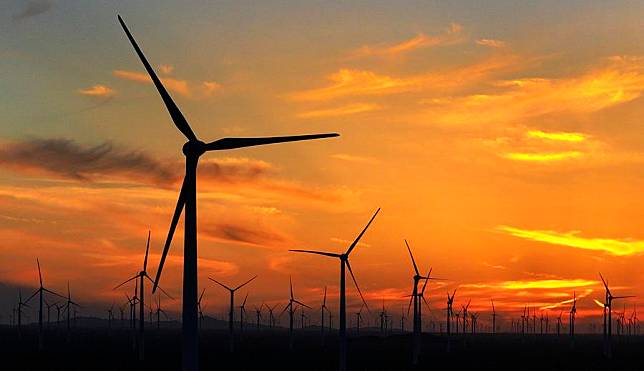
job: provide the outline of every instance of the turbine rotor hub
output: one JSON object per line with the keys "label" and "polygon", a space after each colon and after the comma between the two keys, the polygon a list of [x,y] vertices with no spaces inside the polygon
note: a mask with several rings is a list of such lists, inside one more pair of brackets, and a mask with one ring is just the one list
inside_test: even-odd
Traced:
{"label": "turbine rotor hub", "polygon": [[193,141],[189,141],[184,144],[182,148],[182,151],[186,157],[195,156],[193,157],[198,157],[205,153],[206,152],[205,147],[205,143],[201,141],[197,140]]}

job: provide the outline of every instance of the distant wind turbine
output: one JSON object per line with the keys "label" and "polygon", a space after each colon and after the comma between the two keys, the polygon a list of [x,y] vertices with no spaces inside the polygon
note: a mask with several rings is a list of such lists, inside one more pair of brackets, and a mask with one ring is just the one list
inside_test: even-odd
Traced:
{"label": "distant wind turbine", "polygon": [[47,293],[57,296],[64,299],[64,296],[61,295],[44,287],[43,282],[42,275],[38,257],[37,259],[37,263],[39,279],[39,288],[24,302],[27,303],[34,297],[38,294],[39,296],[39,300],[38,323],[39,329],[38,344],[39,350],[42,350],[44,345],[43,342],[43,310],[44,294]]}
{"label": "distant wind turbine", "polygon": [[244,283],[234,288],[231,288],[216,280],[209,277],[207,278],[218,284],[222,287],[228,290],[230,294],[229,322],[229,351],[232,352],[234,351],[234,293],[239,289],[243,287],[258,277],[255,276]]}
{"label": "distant wind turbine", "polygon": [[340,298],[339,319],[340,323],[339,336],[340,348],[339,367],[340,371],[346,370],[346,354],[347,348],[346,325],[346,277],[345,268],[348,268],[350,274],[358,292],[363,302],[368,310],[368,306],[361,292],[351,268],[349,261],[349,256],[379,212],[381,208],[378,208],[370,220],[362,231],[357,237],[344,254],[307,250],[290,250],[288,251],[315,254],[340,259]]}

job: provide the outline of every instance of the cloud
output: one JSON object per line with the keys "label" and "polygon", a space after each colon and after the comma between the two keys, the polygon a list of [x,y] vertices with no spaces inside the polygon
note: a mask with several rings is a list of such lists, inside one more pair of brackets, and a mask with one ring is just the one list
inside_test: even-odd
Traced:
{"label": "cloud", "polygon": [[222,85],[214,81],[204,81],[203,80],[202,85],[204,92],[204,94],[209,96],[219,91],[222,87]]}
{"label": "cloud", "polygon": [[111,97],[116,94],[115,90],[105,85],[98,84],[91,87],[78,90],[79,94],[86,96],[93,97]]}
{"label": "cloud", "polygon": [[349,58],[359,58],[371,56],[395,56],[404,54],[419,49],[443,45],[448,45],[457,43],[463,41],[462,30],[462,26],[456,23],[451,23],[448,29],[442,34],[435,36],[431,36],[421,33],[412,38],[395,44],[376,46],[363,46],[354,51],[349,54]]}
{"label": "cloud", "polygon": [[[351,241],[335,237],[333,237],[329,239],[331,240],[329,241],[340,244],[346,247],[350,246],[353,242],[354,241]],[[362,242],[358,242],[357,246],[370,247],[370,244],[369,244]]]}
{"label": "cloud", "polygon": [[268,230],[264,227],[256,225],[248,226],[230,223],[219,223],[206,225],[199,229],[208,237],[227,242],[240,243],[253,246],[264,247],[271,247],[283,245],[288,239],[284,235]]}
{"label": "cloud", "polygon": [[497,230],[519,238],[561,246],[565,246],[594,251],[600,251],[617,256],[624,256],[640,254],[644,251],[644,241],[625,239],[587,238],[578,236],[579,231],[561,232],[546,230],[526,230],[508,226],[500,225]]}
{"label": "cloud", "polygon": [[543,163],[557,161],[561,161],[578,158],[582,156],[582,153],[578,151],[564,151],[566,152],[542,153],[518,153],[516,152],[503,154],[503,157],[511,160],[532,162]]}
{"label": "cloud", "polygon": [[64,139],[29,139],[21,141],[5,143],[0,150],[0,166],[23,172],[44,173],[58,177],[82,181],[93,181],[105,177],[144,179],[153,183],[166,183],[173,182],[176,178],[176,174],[172,169],[140,151],[125,150],[108,142],[92,146],[81,145],[72,140]]}
{"label": "cloud", "polygon": [[557,113],[587,114],[635,100],[639,97],[644,89],[644,57],[611,57],[602,66],[594,68],[578,76],[558,79],[548,78],[528,78],[497,82],[496,87],[501,92],[488,94],[479,94],[424,101],[430,108],[423,114],[432,117],[432,121],[444,124],[504,124],[539,116]]}
{"label": "cloud", "polygon": [[564,132],[546,132],[539,130],[532,130],[527,133],[527,136],[534,138],[556,141],[569,142],[580,142],[585,141],[588,137],[588,135],[582,133]]}
{"label": "cloud", "polygon": [[366,164],[372,164],[377,163],[377,159],[370,157],[364,157],[351,155],[347,154],[340,153],[331,155],[331,158],[338,160],[349,162],[359,163]]}
{"label": "cloud", "polygon": [[495,48],[502,48],[506,46],[506,44],[504,41],[493,39],[488,39],[484,38],[476,41],[477,44],[480,45]]}
{"label": "cloud", "polygon": [[[190,95],[190,90],[187,81],[168,77],[159,77],[165,87],[170,91],[172,91],[184,96]],[[113,75],[117,77],[125,80],[137,82],[142,83],[151,84],[152,81],[148,74],[140,72],[123,70],[114,70]]]}
{"label": "cloud", "polygon": [[315,118],[326,117],[341,116],[350,115],[378,110],[382,107],[376,104],[364,103],[355,103],[337,107],[322,109],[312,110],[299,113],[296,116],[299,118]]}
{"label": "cloud", "polygon": [[[461,88],[478,82],[494,73],[511,71],[528,65],[533,62],[513,55],[503,55],[490,57],[472,64],[429,73],[400,77],[389,76],[371,71],[343,68],[338,71],[327,76],[330,84],[325,87],[294,92],[289,95],[290,99],[296,101],[326,101],[345,97],[366,96],[383,96],[411,92],[431,91],[444,94],[446,89]],[[435,102],[433,99],[426,102]]]}
{"label": "cloud", "polygon": [[53,7],[53,2],[50,0],[29,0],[27,4],[23,11],[13,16],[13,20],[20,20],[28,18],[33,17],[46,12]]}

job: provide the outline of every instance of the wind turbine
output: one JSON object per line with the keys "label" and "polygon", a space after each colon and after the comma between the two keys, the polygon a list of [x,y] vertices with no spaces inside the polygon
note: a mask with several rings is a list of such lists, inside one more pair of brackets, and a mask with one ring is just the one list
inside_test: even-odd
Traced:
{"label": "wind turbine", "polygon": [[186,158],[186,171],[158,269],[153,290],[153,294],[159,282],[164,264],[177,223],[185,206],[184,237],[184,255],[182,328],[183,346],[182,371],[196,371],[198,367],[198,322],[197,297],[198,293],[197,262],[197,212],[196,189],[197,167],[200,156],[209,151],[224,150],[278,143],[334,137],[339,135],[335,133],[278,137],[248,138],[224,138],[208,143],[200,141],[152,68],[122,19],[119,15],[118,20],[159,93],[175,125],[188,141],[183,147],[183,152]]}
{"label": "wind turbine", "polygon": [[493,309],[492,316],[492,333],[495,334],[496,334],[496,319],[497,315],[496,315],[494,303],[493,299],[491,299],[492,309]]}
{"label": "wind turbine", "polygon": [[247,293],[242,304],[239,306],[240,312],[240,334],[243,334],[243,329],[246,311],[245,309],[245,305],[247,301],[248,295],[248,293]]}
{"label": "wind turbine", "polygon": [[262,303],[259,307],[255,306],[256,318],[256,328],[259,333],[260,327],[260,321],[262,318],[261,310],[264,305],[264,303]]}
{"label": "wind turbine", "polygon": [[569,312],[569,334],[571,338],[574,338],[575,321],[576,311],[576,303],[577,301],[576,296],[576,292],[573,292],[573,302],[571,308]]}
{"label": "wind turbine", "polygon": [[608,286],[606,281],[599,272],[600,277],[605,288],[604,316],[604,343],[605,355],[610,358],[612,355],[611,343],[612,341],[612,300],[622,299],[635,297],[633,295],[621,296],[613,296]]}
{"label": "wind turbine", "polygon": [[363,302],[368,310],[368,306],[361,292],[351,268],[349,261],[349,256],[379,212],[381,208],[378,208],[363,230],[356,238],[344,254],[305,250],[290,250],[288,251],[321,255],[331,257],[338,258],[340,261],[340,298],[339,319],[340,323],[339,334],[340,350],[339,363],[339,368],[341,371],[346,370],[346,354],[347,348],[346,325],[346,279],[345,268],[348,268],[350,274],[358,292]]}
{"label": "wind turbine", "polygon": [[27,303],[34,297],[38,294],[39,296],[39,309],[38,313],[39,323],[38,322],[39,329],[38,344],[39,350],[43,350],[43,311],[44,293],[49,293],[55,295],[64,299],[64,296],[63,296],[44,287],[43,284],[42,275],[38,257],[37,259],[37,263],[39,278],[39,288],[24,302]]}
{"label": "wind turbine", "polygon": [[329,312],[326,306],[327,291],[327,287],[325,286],[324,290],[324,294],[323,301],[321,308],[321,326],[320,324],[321,332],[322,344],[324,347],[325,339],[325,311]]}
{"label": "wind turbine", "polygon": [[562,325],[562,317],[563,311],[560,311],[560,314],[557,320],[557,335],[559,338]]}
{"label": "wind turbine", "polygon": [[[289,316],[289,348],[291,352],[293,349],[293,336],[294,314],[294,304],[298,304],[304,307],[311,308],[303,303],[302,303],[294,298],[292,280],[289,276],[290,290],[290,297],[289,302],[284,309],[280,315],[284,313],[288,308]],[[272,310],[274,307],[269,309],[272,318]]]}
{"label": "wind turbine", "polygon": [[463,334],[466,334],[467,332],[467,319],[468,309],[471,303],[471,299],[470,299],[467,304],[468,305],[462,306],[462,310],[463,328]]}
{"label": "wind turbine", "polygon": [[361,324],[362,320],[362,311],[364,308],[364,304],[363,304],[358,312],[355,313],[356,317],[356,335],[359,335],[360,333]]}
{"label": "wind turbine", "polygon": [[413,356],[412,361],[415,366],[417,364],[421,346],[421,323],[419,306],[420,306],[419,300],[418,287],[420,280],[426,280],[429,278],[421,275],[420,275],[419,271],[407,240],[404,240],[405,244],[411,257],[415,275],[413,277],[413,288],[410,303],[413,301],[414,310],[413,315]]}
{"label": "wind turbine", "polygon": [[279,304],[280,303],[276,304],[271,307],[267,305],[266,306],[269,312],[269,327],[272,329],[274,327],[275,323],[275,318],[273,312],[275,308],[279,305]]}
{"label": "wind turbine", "polygon": [[156,315],[157,329],[158,331],[160,328],[160,315],[162,312],[166,319],[170,319],[169,318],[167,314],[161,307],[161,296],[162,295],[158,294],[157,299],[157,308],[155,311]]}
{"label": "wind turbine", "polygon": [[25,307],[30,307],[27,303],[22,301],[21,289],[18,289],[19,299],[17,313],[18,320],[17,323],[18,337],[20,338],[22,334],[21,332],[22,328],[22,308]]}
{"label": "wind turbine", "polygon": [[[144,359],[144,338],[145,316],[145,296],[144,283],[146,279],[153,282],[147,272],[147,266],[150,243],[150,232],[149,230],[146,244],[146,248],[142,270],[132,277],[115,287],[114,290],[115,290],[133,280],[137,280],[138,288],[139,288],[138,297],[134,297],[138,299],[139,309],[139,325],[138,348],[139,361]],[[173,298],[160,287],[158,287],[162,292],[170,298]]]}
{"label": "wind turbine", "polygon": [[456,291],[456,289],[454,289],[454,290],[451,296],[450,295],[448,291],[447,294],[447,314],[446,329],[448,337],[448,341],[451,334],[451,327],[452,317],[454,316],[453,307],[453,303]]}
{"label": "wind turbine", "polygon": [[199,319],[199,328],[201,328],[203,324],[204,315],[203,314],[201,302],[204,294],[205,292],[205,288],[204,288],[201,293],[198,299],[197,304],[198,313]]}
{"label": "wind turbine", "polygon": [[65,304],[66,317],[67,335],[67,340],[69,343],[70,339],[70,313],[73,307],[72,306],[80,307],[81,306],[73,301],[72,302],[70,287],[68,281],[68,295],[67,300]]}
{"label": "wind turbine", "polygon": [[207,278],[218,284],[222,287],[228,290],[230,294],[230,298],[229,321],[229,351],[232,352],[234,351],[234,292],[243,287],[258,277],[256,276],[255,276],[244,283],[234,288],[231,288],[216,280],[209,277]]}

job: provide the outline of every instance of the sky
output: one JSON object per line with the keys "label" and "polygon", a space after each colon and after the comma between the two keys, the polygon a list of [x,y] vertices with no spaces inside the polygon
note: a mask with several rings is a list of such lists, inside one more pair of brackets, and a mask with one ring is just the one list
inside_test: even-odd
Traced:
{"label": "sky", "polygon": [[[644,237],[640,221],[644,216],[644,132],[641,127],[644,110],[644,3],[624,1],[484,1],[379,1],[375,2],[287,1],[135,1],[10,0],[0,26],[0,253],[1,311],[9,312],[16,299],[16,286],[29,293],[37,283],[36,256],[40,259],[46,287],[64,293],[69,280],[73,296],[97,314],[125,301],[125,289],[112,289],[141,269],[148,230],[152,233],[149,273],[155,274],[182,177],[184,137],[177,131],[115,17],[121,15],[198,136],[205,142],[223,137],[338,132],[339,138],[205,154],[200,161],[198,177],[199,285],[205,289],[205,312],[223,313],[229,294],[206,278],[214,278],[233,286],[259,275],[247,288],[251,305],[287,303],[290,276],[298,299],[312,306],[320,306],[325,285],[332,307],[337,307],[339,263],[323,257],[298,255],[289,248],[344,252],[379,206],[382,210],[350,258],[353,270],[373,313],[384,305],[394,315],[406,310],[414,272],[403,240],[408,240],[420,269],[445,280],[430,282],[427,289],[433,319],[443,319],[447,292],[457,288],[456,308],[470,300],[473,312],[490,313],[492,299],[507,321],[529,306],[555,317],[569,310],[571,297],[576,291],[580,318],[599,320],[601,310],[592,299],[603,300],[602,272],[614,294],[638,295],[627,301],[627,317],[642,300]],[[180,221],[160,285],[175,297],[181,298],[182,225]],[[361,302],[351,282],[348,286],[350,312],[359,310]],[[163,304],[176,312],[181,306],[178,299]]]}

